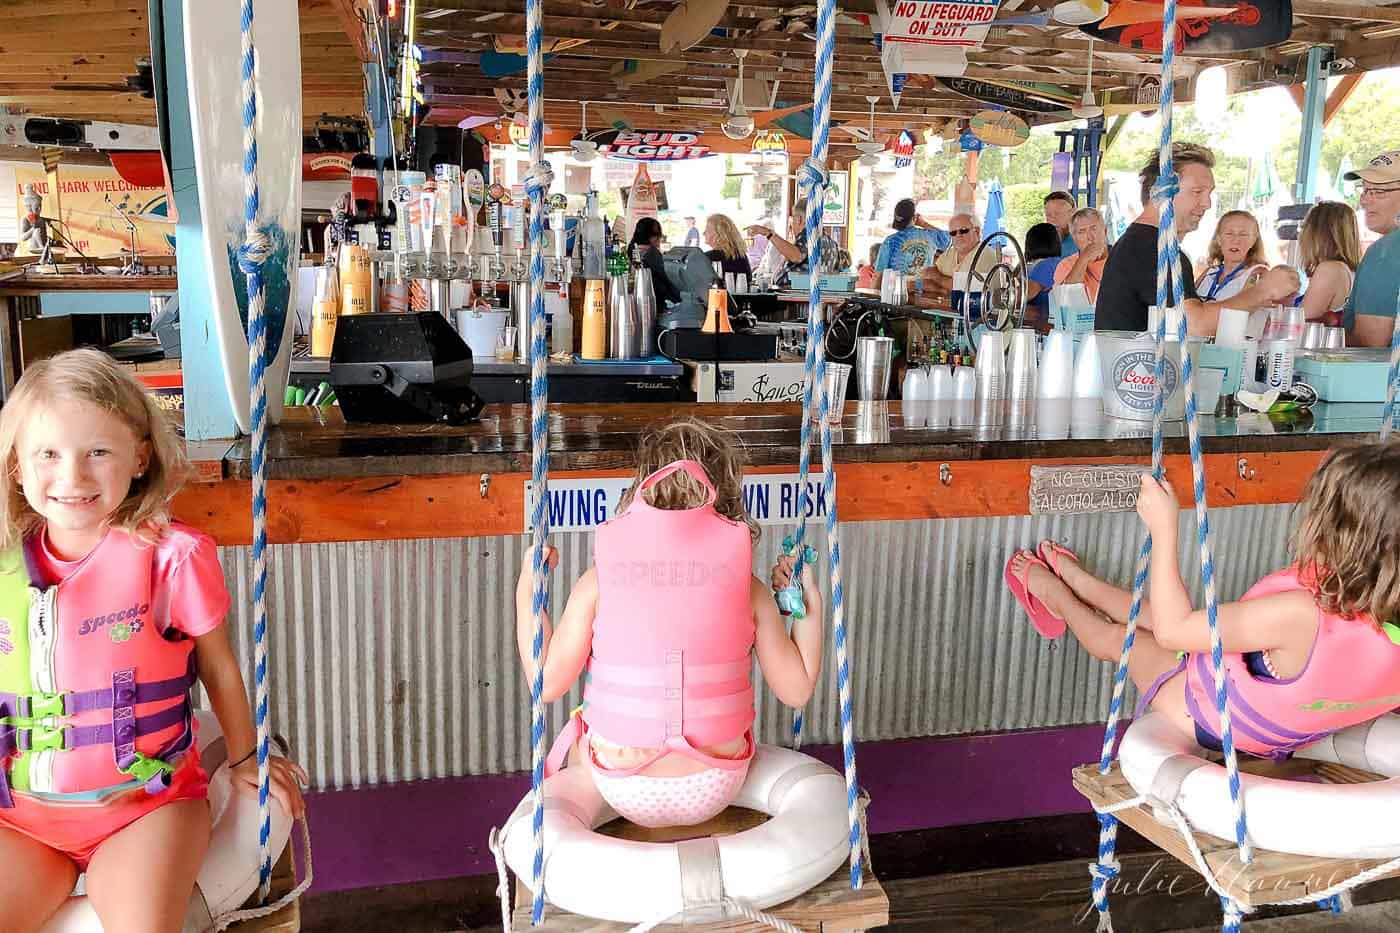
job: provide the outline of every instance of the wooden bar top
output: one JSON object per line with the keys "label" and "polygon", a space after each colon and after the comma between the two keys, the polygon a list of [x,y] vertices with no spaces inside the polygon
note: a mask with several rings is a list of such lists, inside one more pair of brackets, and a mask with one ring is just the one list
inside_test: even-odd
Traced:
{"label": "wooden bar top", "polygon": [[[364,477],[527,472],[531,469],[529,405],[490,405],[477,423],[460,426],[346,424],[338,409],[290,408],[269,437],[269,478],[277,480],[347,479]],[[1150,423],[1101,418],[1086,422],[1071,422],[1066,404],[992,427],[931,429],[917,426],[900,403],[848,403],[831,439],[837,463],[1144,458],[1150,454]],[[751,466],[784,466],[797,464],[801,406],[794,404],[685,404],[559,404],[549,406],[550,471],[604,471],[629,469],[639,436],[651,425],[686,416],[698,417],[732,430],[743,442]],[[1201,418],[1202,449],[1210,455],[1323,450],[1337,445],[1363,442],[1379,431],[1381,405],[1321,405],[1303,417],[1270,417],[1249,413],[1233,418]],[[233,479],[251,478],[249,439],[235,441],[224,457],[225,475]],[[1167,422],[1166,451],[1175,455],[1188,453],[1185,422]]]}

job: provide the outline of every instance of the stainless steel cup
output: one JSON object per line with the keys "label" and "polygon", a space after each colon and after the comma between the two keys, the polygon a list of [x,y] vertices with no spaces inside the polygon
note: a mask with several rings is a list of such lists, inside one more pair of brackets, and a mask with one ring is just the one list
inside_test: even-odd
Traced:
{"label": "stainless steel cup", "polygon": [[1325,330],[1325,349],[1343,349],[1346,345],[1346,333],[1344,327],[1327,327]]}
{"label": "stainless steel cup", "polygon": [[858,338],[857,347],[857,377],[859,397],[864,401],[882,401],[888,399],[894,344],[894,339],[890,337],[871,336]]}

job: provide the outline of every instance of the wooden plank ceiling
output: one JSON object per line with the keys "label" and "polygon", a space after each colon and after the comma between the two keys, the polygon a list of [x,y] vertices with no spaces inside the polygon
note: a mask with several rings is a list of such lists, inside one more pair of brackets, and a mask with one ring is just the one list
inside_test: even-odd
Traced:
{"label": "wooden plank ceiling", "polygon": [[[0,7],[0,51],[5,62],[0,74],[0,103],[10,111],[37,115],[154,125],[154,102],[126,83],[138,75],[138,60],[150,59],[147,0],[9,0]],[[342,10],[350,7],[346,0],[300,0],[305,122],[310,127],[322,113],[338,116],[359,116],[363,110],[363,76]],[[205,2],[233,2],[237,0],[201,0]]]}
{"label": "wooden plank ceiling", "polygon": [[[578,128],[581,99],[624,111],[646,128],[714,128],[723,119],[727,80],[738,74],[734,49],[747,49],[746,75],[779,82],[778,101],[810,101],[813,74],[812,0],[732,0],[720,25],[731,31],[730,37],[710,36],[677,56],[659,52],[660,26],[679,0],[544,0],[545,39],[584,39],[587,43],[559,50],[546,66],[546,120],[556,128]],[[424,84],[432,122],[455,122],[468,114],[491,115],[511,111],[494,92],[498,87],[524,93],[524,74],[488,79],[481,70],[481,55],[496,47],[497,37],[521,37],[524,29],[523,0],[418,0],[417,40],[425,51]],[[1350,70],[1368,70],[1400,63],[1400,7],[1395,0],[1368,3],[1294,0],[1295,23],[1291,41],[1267,50],[1178,60],[1187,74],[1213,63],[1230,65],[1235,89],[1295,83],[1300,59],[1312,44],[1331,44]],[[833,120],[866,124],[868,95],[879,94],[877,127],[888,128],[935,124],[972,114],[984,106],[936,86],[906,88],[898,114],[892,110],[868,18],[873,16],[874,0],[838,0],[837,49],[834,69]],[[993,27],[983,49],[969,54],[968,78],[1048,82],[1080,94],[1084,89],[1089,42],[1077,29],[1055,25]],[[1144,74],[1158,74],[1160,63],[1151,56],[1096,42],[1093,87],[1125,102]],[[684,61],[682,70],[622,89],[612,71],[628,60]],[[998,18],[1004,20],[1053,9],[1055,0],[1003,0]],[[1189,97],[1189,84],[1181,83],[1177,98]],[[768,103],[745,100],[751,111]]]}

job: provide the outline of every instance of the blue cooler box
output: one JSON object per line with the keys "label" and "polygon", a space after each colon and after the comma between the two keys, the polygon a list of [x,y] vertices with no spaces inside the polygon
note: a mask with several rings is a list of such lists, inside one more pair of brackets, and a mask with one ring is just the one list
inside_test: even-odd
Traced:
{"label": "blue cooler box", "polygon": [[1295,380],[1305,382],[1316,390],[1320,399],[1330,402],[1360,402],[1377,403],[1384,402],[1389,371],[1389,354],[1386,348],[1356,348],[1336,350],[1308,350],[1299,352],[1295,362]]}

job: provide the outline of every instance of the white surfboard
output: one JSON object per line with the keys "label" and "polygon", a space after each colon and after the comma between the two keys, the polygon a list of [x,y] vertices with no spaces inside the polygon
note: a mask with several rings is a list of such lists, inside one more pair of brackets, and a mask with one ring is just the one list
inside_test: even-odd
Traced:
{"label": "white surfboard", "polygon": [[[250,432],[246,277],[238,266],[238,250],[244,238],[243,137],[241,93],[240,3],[235,0],[184,0],[184,23],[190,109],[203,230],[203,247],[210,274],[216,330],[224,366],[223,376],[238,426]],[[300,236],[302,125],[301,61],[298,4],[284,0],[255,0],[253,29],[258,65],[257,141],[260,218],[274,244],[264,270],[268,366],[267,374],[268,412],[272,423],[279,420],[290,361]]]}

